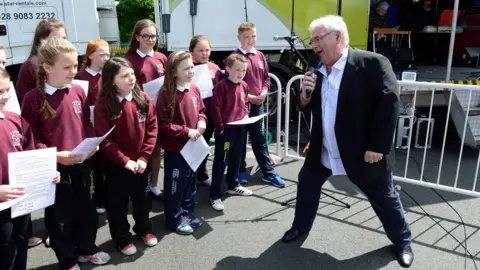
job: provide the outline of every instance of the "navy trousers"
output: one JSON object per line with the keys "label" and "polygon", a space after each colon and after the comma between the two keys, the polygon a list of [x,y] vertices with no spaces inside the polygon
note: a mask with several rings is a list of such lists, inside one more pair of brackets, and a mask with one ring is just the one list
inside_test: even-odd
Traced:
{"label": "navy trousers", "polygon": [[[404,215],[404,210],[398,194],[393,185],[392,174],[391,170],[387,170],[384,175],[379,176],[378,178],[360,182],[354,182],[367,197],[382,224],[387,235],[396,248],[400,250],[411,243],[411,232],[407,221]],[[302,232],[310,232],[317,213],[322,186],[331,175],[331,171],[323,166],[317,170],[313,170],[305,166],[303,166],[299,173],[298,180],[299,178],[297,193],[297,202],[295,210],[295,217],[293,222],[293,226]]]}
{"label": "navy trousers", "polygon": [[238,179],[238,175],[241,159],[241,155],[243,148],[245,145],[244,138],[245,140],[245,129],[244,127],[237,128],[225,128],[222,135],[217,131],[215,135],[215,154],[213,167],[212,182],[210,189],[210,199],[215,200],[221,198],[221,185],[224,175],[225,167],[228,166],[227,174],[226,178],[228,189],[233,189],[239,185]]}
{"label": "navy trousers", "polygon": [[183,217],[194,213],[195,207],[196,185],[196,173],[192,170],[183,157],[179,152],[175,152],[165,151],[164,158],[164,204],[166,221],[168,229],[175,229],[183,219]]}
{"label": "navy trousers", "polygon": [[[252,149],[256,158],[258,164],[263,174],[263,175],[267,175],[275,172],[272,161],[270,159],[268,148],[265,135],[265,130],[264,123],[263,119],[252,124],[246,125],[246,130],[250,136],[250,140]],[[264,113],[265,109],[264,104],[258,105],[254,104],[250,104],[250,117],[258,116]],[[246,138],[247,134],[245,131],[244,140],[245,142],[243,148],[241,163],[239,172],[242,173],[246,172],[246,144],[247,140]]]}

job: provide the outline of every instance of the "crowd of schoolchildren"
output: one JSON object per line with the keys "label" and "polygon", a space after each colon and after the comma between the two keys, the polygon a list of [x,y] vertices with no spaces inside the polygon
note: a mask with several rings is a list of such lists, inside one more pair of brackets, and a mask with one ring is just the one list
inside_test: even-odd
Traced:
{"label": "crowd of schoolchildren", "polygon": [[[226,182],[228,195],[252,196],[252,191],[243,186],[247,181],[245,158],[247,131],[250,136],[252,148],[263,174],[262,181],[284,188],[284,182],[275,172],[269,155],[262,120],[248,125],[229,125],[230,122],[262,114],[270,82],[266,57],[254,48],[256,41],[256,31],[253,23],[242,23],[238,29],[238,38],[241,46],[225,60],[225,72],[209,60],[210,44],[207,36],[197,35],[192,38],[188,51],[174,51],[167,57],[158,51],[158,34],[155,24],[149,20],[141,20],[136,23],[128,50],[124,58],[110,56],[109,44],[102,40],[89,41],[83,64],[78,69],[77,50],[67,39],[65,23],[54,18],[40,21],[36,29],[30,56],[22,66],[15,87],[11,84],[10,77],[5,68],[5,51],[0,47],[0,202],[16,199],[24,194],[24,187],[9,185],[7,154],[11,152],[56,147],[57,155],[56,199],[53,205],[45,209],[46,244],[55,252],[60,269],[80,269],[79,263],[107,264],[111,257],[95,244],[99,214],[107,213],[110,234],[118,250],[125,255],[134,255],[136,251],[127,217],[129,201],[133,204],[134,232],[149,248],[158,244],[149,217],[152,197],[163,199],[166,227],[182,235],[189,235],[202,226],[202,220],[195,216],[196,184],[210,186],[210,202],[213,210],[223,211],[221,183],[227,166]],[[0,269],[26,269],[28,247],[38,244],[43,240],[33,236],[30,214],[12,219],[10,208],[0,212]],[[211,179],[206,168],[207,157],[195,173],[179,152],[190,139],[194,141],[203,136],[208,143],[215,133],[215,152]],[[202,96],[202,89],[193,84],[195,65],[207,65],[214,87],[212,96]],[[103,136],[114,127],[113,131],[85,161],[81,162],[82,157],[71,152],[85,138]],[[164,83],[155,100],[142,90],[143,85],[164,75]],[[10,91],[15,91],[21,105],[20,115],[4,109],[11,95]],[[164,179],[163,194],[157,186],[163,149]],[[89,81],[88,93],[79,85],[71,82],[75,79]],[[92,181],[94,186],[93,197],[90,190]]]}

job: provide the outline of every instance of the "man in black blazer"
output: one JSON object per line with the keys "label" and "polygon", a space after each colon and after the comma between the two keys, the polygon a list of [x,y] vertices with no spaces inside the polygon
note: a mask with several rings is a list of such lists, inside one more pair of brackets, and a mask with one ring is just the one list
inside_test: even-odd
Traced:
{"label": "man in black blazer", "polygon": [[310,26],[312,50],[320,57],[322,65],[318,67],[313,76],[309,73],[305,74],[301,94],[298,101],[298,109],[312,112],[313,126],[310,138],[310,145],[305,162],[299,173],[296,210],[292,228],[286,232],[282,239],[285,243],[291,241],[310,231],[317,213],[322,185],[332,175],[345,175],[364,192],[383,225],[387,235],[394,245],[395,254],[401,267],[409,267],[413,261],[413,252],[411,248],[411,231],[404,215],[404,210],[393,184],[391,166],[389,155],[392,151],[394,132],[398,115],[398,84],[389,60],[379,54],[350,48],[347,26],[340,16],[328,15],[315,20]]}

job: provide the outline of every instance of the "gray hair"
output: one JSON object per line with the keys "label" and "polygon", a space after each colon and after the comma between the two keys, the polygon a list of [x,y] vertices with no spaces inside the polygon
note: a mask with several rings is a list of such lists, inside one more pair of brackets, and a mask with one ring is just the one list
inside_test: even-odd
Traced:
{"label": "gray hair", "polygon": [[349,37],[348,30],[346,24],[344,20],[341,16],[333,15],[326,15],[312,21],[309,27],[309,31],[311,32],[316,28],[322,26],[327,30],[327,32],[337,31],[341,31],[345,44],[348,45],[349,43]]}

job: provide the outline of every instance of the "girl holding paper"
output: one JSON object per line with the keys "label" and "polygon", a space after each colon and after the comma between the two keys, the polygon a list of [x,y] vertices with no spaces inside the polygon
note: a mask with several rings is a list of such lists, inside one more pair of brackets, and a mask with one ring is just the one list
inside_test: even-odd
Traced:
{"label": "girl holding paper", "polygon": [[[0,67],[0,173],[0,204],[7,201],[17,199],[24,195],[24,191],[23,187],[9,185],[8,166],[8,153],[30,150],[34,150],[34,141],[31,129],[27,122],[20,116],[15,113],[4,111],[5,106],[10,97],[9,91],[11,83],[9,73],[2,67]],[[30,220],[30,214],[17,217],[12,219],[10,209],[0,210],[0,263],[2,269],[15,269],[21,270],[27,268],[27,260],[28,232]],[[57,184],[60,180],[60,176],[58,172],[57,175],[52,181]]]}
{"label": "girl holding paper", "polygon": [[[97,39],[98,40],[93,40],[88,43],[85,57],[80,71],[75,78],[79,80],[89,81],[87,103],[90,107],[94,106],[99,92],[101,88],[102,80],[102,69],[110,57],[109,45],[105,40]],[[106,187],[104,176],[104,168],[103,170],[104,160],[101,150],[92,157],[92,166],[94,190],[94,194],[93,194],[96,205],[97,214],[101,214],[105,213]]]}
{"label": "girl holding paper", "polygon": [[[22,106],[22,115],[31,126],[35,141],[35,148],[57,147],[58,169],[62,175],[62,179],[57,187],[55,195],[55,204],[49,207],[45,211],[46,226],[50,235],[50,245],[55,252],[61,269],[78,269],[78,262],[90,262],[96,264],[105,264],[110,260],[110,256],[95,245],[98,220],[93,202],[90,195],[90,160],[88,159],[81,163],[82,156],[70,152],[87,137],[95,137],[95,132],[90,121],[90,110],[86,101],[86,95],[81,86],[72,83],[78,69],[77,52],[76,47],[64,38],[51,38],[40,47],[38,55],[37,87],[25,95]],[[94,151],[88,157],[93,155]]]}
{"label": "girl holding paper", "polygon": [[[160,82],[156,83],[156,80],[161,80],[160,77],[164,76],[167,59],[165,55],[156,51],[158,47],[158,31],[154,22],[148,19],[144,19],[137,22],[134,27],[128,51],[124,58],[131,62],[136,76],[137,82],[141,89],[148,93],[153,100],[155,100],[158,93]],[[157,186],[161,160],[161,149],[160,145],[156,145],[152,157],[151,167],[147,168],[147,170],[151,175],[150,183],[151,191],[155,196],[157,198],[161,198],[161,191]],[[155,89],[146,89],[151,85]],[[144,84],[149,83],[148,86]]]}
{"label": "girl holding paper", "polygon": [[[210,53],[210,43],[207,37],[203,35],[196,35],[191,40],[189,50],[192,55],[194,65],[198,68],[201,66],[206,66],[209,71],[209,76],[207,79],[212,81],[212,88],[216,83],[218,78],[223,77],[220,69],[214,62],[209,62]],[[206,108],[205,113],[208,120],[207,127],[203,135],[204,138],[208,145],[214,131],[214,126],[211,115],[210,101],[213,93],[211,89],[200,89],[204,104]],[[206,166],[208,155],[197,169],[197,182],[209,186],[211,185],[212,181],[208,174]],[[200,88],[203,87],[199,85]]]}
{"label": "girl holding paper", "polygon": [[196,173],[190,167],[180,152],[189,139],[195,141],[202,135],[206,128],[207,119],[204,113],[205,109],[198,87],[191,83],[194,76],[194,66],[191,54],[187,52],[174,52],[168,57],[165,81],[159,96],[156,107],[159,125],[159,140],[165,150],[164,185],[165,216],[168,229],[176,230],[178,234],[186,235],[191,234],[202,225],[202,221],[194,215],[196,187]]}
{"label": "girl holding paper", "polygon": [[103,153],[109,162],[106,167],[107,195],[107,212],[111,236],[121,253],[125,255],[134,255],[137,250],[133,242],[132,236],[129,230],[130,226],[127,219],[130,198],[133,206],[133,215],[135,222],[133,229],[137,235],[141,237],[145,244],[150,247],[154,246],[159,242],[153,234],[152,224],[149,218],[149,213],[151,209],[151,201],[147,191],[148,179],[147,164],[154,149],[157,138],[158,128],[154,106],[152,101],[146,93],[142,92],[136,83],[136,79],[131,64],[123,58],[114,57],[105,64],[103,71],[103,80],[101,92],[94,109],[95,130],[99,136],[104,136],[111,128],[115,127],[110,136],[102,142]]}

